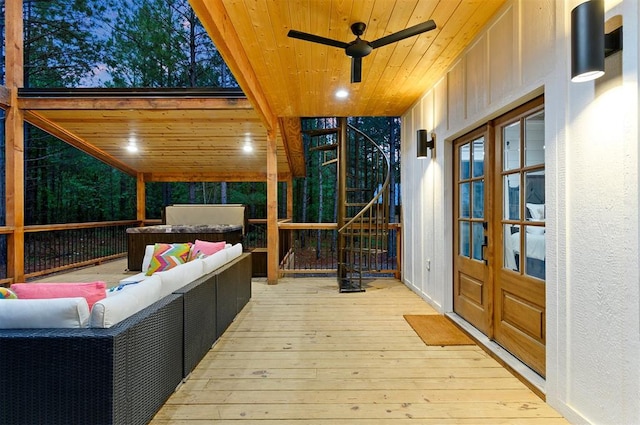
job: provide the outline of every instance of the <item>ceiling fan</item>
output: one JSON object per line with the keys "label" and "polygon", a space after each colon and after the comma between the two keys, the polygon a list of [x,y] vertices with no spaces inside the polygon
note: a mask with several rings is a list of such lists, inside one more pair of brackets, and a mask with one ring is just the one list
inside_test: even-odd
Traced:
{"label": "ceiling fan", "polygon": [[294,30],[289,30],[288,37],[294,38],[344,49],[347,56],[351,57],[351,83],[361,82],[362,66],[362,58],[370,54],[372,50],[434,29],[436,28],[436,23],[432,20],[427,21],[386,36],[371,42],[359,38],[364,32],[366,28],[366,24],[362,22],[356,22],[351,25],[351,30],[356,37],[354,41],[348,43]]}

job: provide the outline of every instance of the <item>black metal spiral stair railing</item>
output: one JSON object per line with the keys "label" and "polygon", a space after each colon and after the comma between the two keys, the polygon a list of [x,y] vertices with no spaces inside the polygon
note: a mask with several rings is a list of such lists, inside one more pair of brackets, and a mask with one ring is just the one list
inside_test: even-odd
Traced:
{"label": "black metal spiral stair railing", "polygon": [[387,251],[389,182],[390,176],[390,163],[388,157],[381,147],[367,135],[352,125],[347,124],[349,131],[346,136],[347,141],[341,149],[341,153],[346,159],[342,164],[339,180],[343,177],[344,184],[339,184],[339,188],[344,188],[344,202],[339,204],[344,208],[343,223],[339,223],[338,235],[339,239],[339,250],[338,279],[340,292],[356,292],[363,291],[363,276],[366,272],[381,270],[381,255]]}
{"label": "black metal spiral stair railing", "polygon": [[346,118],[340,118],[338,128],[329,128],[309,130],[304,132],[315,141],[309,151],[323,151],[323,165],[337,164],[338,196],[337,204],[338,244],[338,256],[337,273],[340,292],[359,292],[364,290],[362,283],[364,273],[381,269],[381,255],[387,251],[388,223],[388,208],[390,169],[390,163],[388,157],[381,147],[367,135],[354,126],[347,123]]}

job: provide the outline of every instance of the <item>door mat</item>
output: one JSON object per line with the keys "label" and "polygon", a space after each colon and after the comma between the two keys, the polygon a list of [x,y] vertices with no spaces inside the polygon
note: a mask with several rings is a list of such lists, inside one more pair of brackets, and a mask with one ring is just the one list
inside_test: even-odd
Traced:
{"label": "door mat", "polygon": [[405,319],[423,341],[428,345],[446,346],[453,345],[476,345],[473,341],[459,329],[448,319],[441,315],[436,314],[432,315],[404,315]]}

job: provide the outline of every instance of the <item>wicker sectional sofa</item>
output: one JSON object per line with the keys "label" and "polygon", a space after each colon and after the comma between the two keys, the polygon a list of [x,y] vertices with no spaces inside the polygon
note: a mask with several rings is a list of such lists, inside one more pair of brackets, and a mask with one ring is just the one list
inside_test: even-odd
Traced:
{"label": "wicker sectional sofa", "polygon": [[0,329],[0,355],[3,360],[3,370],[0,374],[0,424],[147,424],[180,383],[184,380],[251,298],[251,253],[243,253],[235,259],[179,288],[138,312],[108,328]]}

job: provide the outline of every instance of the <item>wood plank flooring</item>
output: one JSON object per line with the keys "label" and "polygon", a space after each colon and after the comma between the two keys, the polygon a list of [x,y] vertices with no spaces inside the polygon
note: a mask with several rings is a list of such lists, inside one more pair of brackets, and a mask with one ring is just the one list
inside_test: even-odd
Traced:
{"label": "wood plank flooring", "polygon": [[185,382],[172,396],[151,422],[155,425],[196,425],[209,424],[265,425],[278,424],[303,425],[313,424],[378,425],[413,423],[430,424],[568,424],[562,417],[477,346],[427,347],[405,321],[402,314],[437,314],[432,308],[398,281],[382,279],[370,282],[365,293],[340,294],[333,278],[284,278],[271,287],[259,279],[254,280],[252,300]]}
{"label": "wood plank flooring", "polygon": [[[403,314],[437,314],[432,308],[400,282],[390,279],[380,279],[369,283],[365,293],[339,294],[335,278],[284,278],[271,287],[262,279],[254,279],[252,299],[183,385],[174,393],[152,421],[151,425],[391,425],[402,424],[553,425],[569,423],[477,346],[430,347],[425,345],[403,318]],[[37,281],[80,282],[100,279],[112,286],[126,274],[126,259],[42,278]]]}

